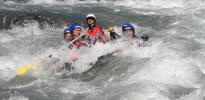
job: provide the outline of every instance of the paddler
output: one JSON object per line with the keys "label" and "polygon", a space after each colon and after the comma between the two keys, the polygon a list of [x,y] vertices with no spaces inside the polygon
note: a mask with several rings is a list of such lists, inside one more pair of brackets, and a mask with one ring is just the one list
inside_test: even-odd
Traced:
{"label": "paddler", "polygon": [[[83,35],[81,35],[81,26],[78,24],[72,24],[69,29],[70,29],[70,33],[74,35],[72,35],[73,43],[72,42],[73,47],[71,49],[74,47],[77,47],[75,48],[79,49],[83,46],[87,46],[85,42],[85,38],[84,40],[85,36]],[[75,55],[74,53],[74,55],[70,57],[70,61],[74,61],[78,59],[78,55]]]}
{"label": "paddler", "polygon": [[[65,29],[64,32],[64,38],[66,42],[66,43],[70,44],[68,46],[68,48],[75,50],[78,50],[79,49],[83,46],[87,46],[86,45],[84,41],[84,35],[81,35],[81,26],[78,24],[71,24],[70,27]],[[62,67],[61,68],[59,64],[56,64],[57,68],[58,71],[62,71],[64,68],[70,71],[74,69],[73,68],[71,64],[74,61],[78,60],[78,56],[79,54],[74,52],[73,54],[72,52],[72,55],[68,57],[68,61],[66,61],[64,62],[64,66]],[[77,49],[74,49],[75,48]]]}
{"label": "paddler", "polygon": [[[130,24],[124,24],[122,27],[122,31],[125,36],[129,38],[134,39],[136,38],[135,32],[135,28]],[[149,37],[149,35],[145,34],[143,35],[139,38],[139,39],[143,41],[148,41]]]}
{"label": "paddler", "polygon": [[[84,40],[84,35],[81,35],[81,26],[78,24],[73,24],[71,25],[70,26],[70,27],[65,29],[64,32],[64,38],[65,42],[63,43],[67,43],[64,45],[68,44],[68,48],[71,49],[75,48],[80,49],[80,47],[85,46],[87,46]],[[78,59],[78,56],[74,54],[74,55],[70,57],[70,61],[73,61]],[[56,49],[59,51],[63,49],[63,45],[65,44],[63,44]]]}
{"label": "paddler", "polygon": [[89,29],[83,33],[85,33],[85,34],[88,38],[89,45],[90,44],[95,44],[97,42],[101,42],[105,43],[106,39],[105,35],[101,27],[97,25],[96,24],[96,16],[93,14],[88,14],[86,17],[87,24]]}
{"label": "paddler", "polygon": [[110,26],[108,28],[108,32],[110,33],[110,37],[111,41],[116,40],[118,38],[120,38],[120,34],[119,36],[114,30],[114,27]]}
{"label": "paddler", "polygon": [[[146,46],[148,43],[149,36],[147,35],[142,35],[140,38],[136,37],[135,33],[135,29],[133,25],[129,24],[125,24],[122,26],[122,30],[124,38],[124,42],[127,42],[132,45],[135,43],[137,43],[138,48],[139,47]],[[124,50],[122,49],[118,49],[114,51],[117,53],[120,53]]]}
{"label": "paddler", "polygon": [[122,27],[122,31],[124,35],[128,38],[135,39],[136,37],[135,32],[135,28],[130,24],[124,24]]}
{"label": "paddler", "polygon": [[74,46],[78,49],[82,46],[86,46],[84,39],[85,36],[81,35],[80,31],[81,33],[81,26],[78,24],[72,24],[69,29],[70,29],[71,34],[73,34],[72,38],[73,40],[73,44],[72,42],[73,46]]}
{"label": "paddler", "polygon": [[64,39],[66,42],[67,43],[71,42],[73,40],[72,36],[74,35],[70,32],[70,28],[66,28],[64,31]]}

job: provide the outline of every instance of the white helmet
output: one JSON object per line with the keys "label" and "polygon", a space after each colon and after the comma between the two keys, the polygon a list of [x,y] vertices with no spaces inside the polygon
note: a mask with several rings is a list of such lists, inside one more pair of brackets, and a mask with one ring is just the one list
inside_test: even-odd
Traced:
{"label": "white helmet", "polygon": [[85,17],[88,19],[89,18],[94,18],[96,21],[96,16],[93,14],[89,14]]}

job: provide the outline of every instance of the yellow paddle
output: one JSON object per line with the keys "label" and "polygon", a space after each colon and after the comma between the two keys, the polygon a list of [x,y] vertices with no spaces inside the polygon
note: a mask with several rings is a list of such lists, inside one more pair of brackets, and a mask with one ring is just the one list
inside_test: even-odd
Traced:
{"label": "yellow paddle", "polygon": [[24,74],[26,71],[32,67],[33,67],[37,70],[39,70],[41,66],[46,60],[44,59],[39,62],[40,63],[35,64],[31,63],[27,65],[24,66],[24,67],[17,71],[17,74],[20,75]]}
{"label": "yellow paddle", "polygon": [[[24,67],[17,71],[17,74],[20,75],[24,74],[26,71],[32,67],[36,68],[36,70],[39,70],[40,69],[42,64],[47,60],[44,59],[42,60],[38,63],[36,64],[31,63],[27,65],[24,66]],[[71,43],[72,43],[77,40],[81,37],[85,35],[86,34],[83,34],[81,35],[75,39],[70,42]],[[51,56],[53,55],[49,55],[49,58],[53,57]]]}

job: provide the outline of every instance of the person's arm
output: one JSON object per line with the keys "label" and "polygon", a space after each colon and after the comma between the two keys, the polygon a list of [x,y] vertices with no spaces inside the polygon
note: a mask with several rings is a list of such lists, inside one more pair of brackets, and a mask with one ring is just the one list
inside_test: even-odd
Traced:
{"label": "person's arm", "polygon": [[112,32],[119,38],[121,36],[116,33],[117,32]]}

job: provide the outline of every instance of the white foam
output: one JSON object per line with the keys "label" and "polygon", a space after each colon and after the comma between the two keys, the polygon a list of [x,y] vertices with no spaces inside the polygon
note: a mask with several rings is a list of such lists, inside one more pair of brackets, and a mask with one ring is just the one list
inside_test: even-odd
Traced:
{"label": "white foam", "polygon": [[[74,0],[66,0],[62,1],[54,0],[42,0],[44,1],[40,0],[29,0],[31,1],[27,4],[31,4],[34,5],[32,4],[36,5],[40,4],[40,5],[44,4],[57,5],[74,5],[83,4],[87,4],[92,3],[90,4],[95,3],[99,3],[97,0],[88,0],[84,1]],[[108,1],[102,0],[101,1],[100,3],[106,3]]]}
{"label": "white foam", "polygon": [[[62,0],[64,1],[58,0],[30,0],[30,1],[25,4],[28,5],[40,5],[44,6],[55,5],[70,5],[87,4],[102,4],[100,5],[107,4],[111,4],[117,6],[122,6],[132,8],[138,8],[151,9],[168,8],[176,8],[174,7],[183,8],[197,8],[204,5],[202,0],[119,0],[113,1],[103,0],[97,1],[99,0],[81,0],[83,1],[75,0]],[[3,3],[6,5],[13,5],[17,2],[15,1],[10,0]],[[19,4],[18,2],[17,4]]]}
{"label": "white foam", "polygon": [[[29,38],[34,40],[37,38],[41,37],[46,34],[47,30],[41,30],[37,22],[33,22],[35,23],[30,23],[28,24],[24,27],[20,27],[16,26],[14,27],[10,30],[5,30],[1,31],[0,38],[1,36],[0,45],[9,50],[7,55],[1,56],[0,57],[0,69],[1,73],[0,78],[5,81],[7,81],[15,76],[17,71],[18,70],[22,68],[24,66],[31,63],[32,62],[37,62],[41,60],[42,59],[48,58],[48,55],[52,54],[49,52],[47,52],[51,54],[43,54],[36,56],[28,53],[32,50],[35,49],[35,46],[30,46],[33,44],[28,44],[25,39],[30,40],[26,38]],[[56,34],[56,33],[52,31],[53,33],[50,32],[48,35],[50,35],[54,33]],[[45,45],[43,44],[37,44],[40,45]],[[45,37],[46,38],[41,38],[43,39],[47,38]],[[3,51],[2,54],[4,53]],[[33,43],[32,41],[31,43]],[[49,30],[48,31],[49,33]],[[38,50],[37,51],[38,53]]]}
{"label": "white foam", "polygon": [[177,99],[178,100],[204,100],[204,96],[205,96],[204,94],[204,90],[200,89],[197,89],[195,92],[191,92],[189,95],[185,95]]}
{"label": "white foam", "polygon": [[[130,46],[129,48],[125,48],[124,53],[123,51],[122,56],[134,57],[136,60],[146,58],[152,59],[150,61],[146,62],[142,69],[138,70],[138,65],[130,66],[124,66],[128,67],[130,72],[135,74],[130,74],[127,79],[122,80],[126,85],[130,84],[141,83],[148,84],[148,86],[138,91],[132,91],[124,94],[124,97],[119,98],[122,100],[146,99],[169,100],[169,98],[161,94],[161,88],[168,89],[163,85],[178,85],[189,88],[199,88],[203,87],[202,73],[205,73],[204,62],[204,50],[200,50],[195,53],[203,56],[193,57],[180,50],[184,50],[189,53],[191,53],[186,49],[186,45],[180,42],[174,41],[169,41],[169,37],[167,41],[162,40],[167,36],[163,36],[166,35],[171,38],[174,38],[174,35],[180,35],[177,30],[169,30],[164,30],[163,34],[159,34],[163,39],[159,39],[155,38],[148,47],[144,47]],[[111,52],[118,48],[122,48],[128,45],[120,40],[119,40],[118,44],[102,44],[98,43],[92,48],[82,49],[78,50],[66,51],[66,55],[64,55],[63,60],[65,60],[76,52],[78,53],[87,52],[78,57],[80,59],[73,64],[76,65],[76,72],[80,73],[89,69],[92,66],[89,66],[89,62],[96,62],[99,57],[106,54]],[[1,66],[0,64],[1,78],[4,79],[8,79],[12,78],[15,74],[16,70],[27,64],[34,59],[40,59],[46,57],[50,54],[57,52],[51,47],[44,51],[38,56],[19,54],[8,57],[1,57],[0,60]],[[37,23],[31,23],[27,27],[21,28],[17,27],[7,32],[13,35],[13,37],[9,35],[5,35],[6,37],[2,43],[7,43],[13,39],[19,39],[28,37],[33,36],[40,37],[47,31],[39,29]],[[58,90],[64,94],[68,94],[70,93],[74,94],[83,93],[89,93],[95,91],[95,89],[90,89],[89,85],[85,84],[80,85],[76,83],[73,85],[62,82],[62,83],[67,84],[66,87],[59,87]],[[199,92],[194,92],[189,95],[184,96],[179,99],[186,100],[200,100],[204,90],[196,90]],[[202,44],[204,44],[203,38],[196,38],[195,35],[186,33],[188,34],[182,34],[185,39],[190,39],[189,37],[195,38],[202,41],[196,41]],[[121,27],[115,27],[117,33],[121,33]],[[138,32],[143,29],[135,24],[134,24]],[[149,85],[157,83],[161,84],[155,87],[155,84],[153,87]],[[18,100],[19,97],[14,97],[14,98]],[[114,82],[114,78],[110,83]],[[52,82],[44,82],[49,84]],[[78,87],[82,85],[82,89]],[[54,32],[53,34],[60,34]],[[25,97],[25,100],[29,99]],[[13,97],[10,98],[13,100]],[[121,78],[121,76],[118,77]]]}
{"label": "white foam", "polygon": [[35,21],[31,21],[31,23],[25,24],[24,23],[24,27],[18,26],[14,26],[12,30],[9,31],[16,35],[20,38],[22,37],[35,36],[43,35],[43,33],[41,29],[40,28],[39,24]]}
{"label": "white foam", "polygon": [[[20,96],[12,96],[7,100],[29,100],[29,98],[28,97]],[[5,100],[7,99],[2,99]]]}
{"label": "white foam", "polygon": [[10,57],[1,57],[0,60],[0,65],[1,63],[0,68],[1,73],[0,78],[2,80],[7,81],[13,77],[15,76],[16,72],[15,73],[16,68],[16,64],[15,60],[12,59],[11,61]]}
{"label": "white foam", "polygon": [[[134,83],[143,81],[147,80],[157,82],[168,84],[176,84],[189,87],[197,86],[197,85],[200,80],[200,74],[196,71],[198,71],[198,67],[191,65],[195,62],[190,61],[192,60],[188,58],[184,58],[183,53],[178,51],[174,51],[174,49],[166,48],[168,47],[162,43],[164,42],[156,41],[154,42],[156,43],[152,43],[152,46],[139,49],[133,49],[128,52],[129,53],[123,53],[130,56],[135,56],[138,58],[151,58],[152,60],[146,64],[148,65],[140,71],[131,76],[128,82]],[[134,66],[132,67],[138,67],[136,66],[138,65]]]}
{"label": "white foam", "polygon": [[1,33],[0,36],[1,40],[0,41],[2,43],[6,43],[10,42],[14,40],[14,37],[11,36],[6,34]]}

